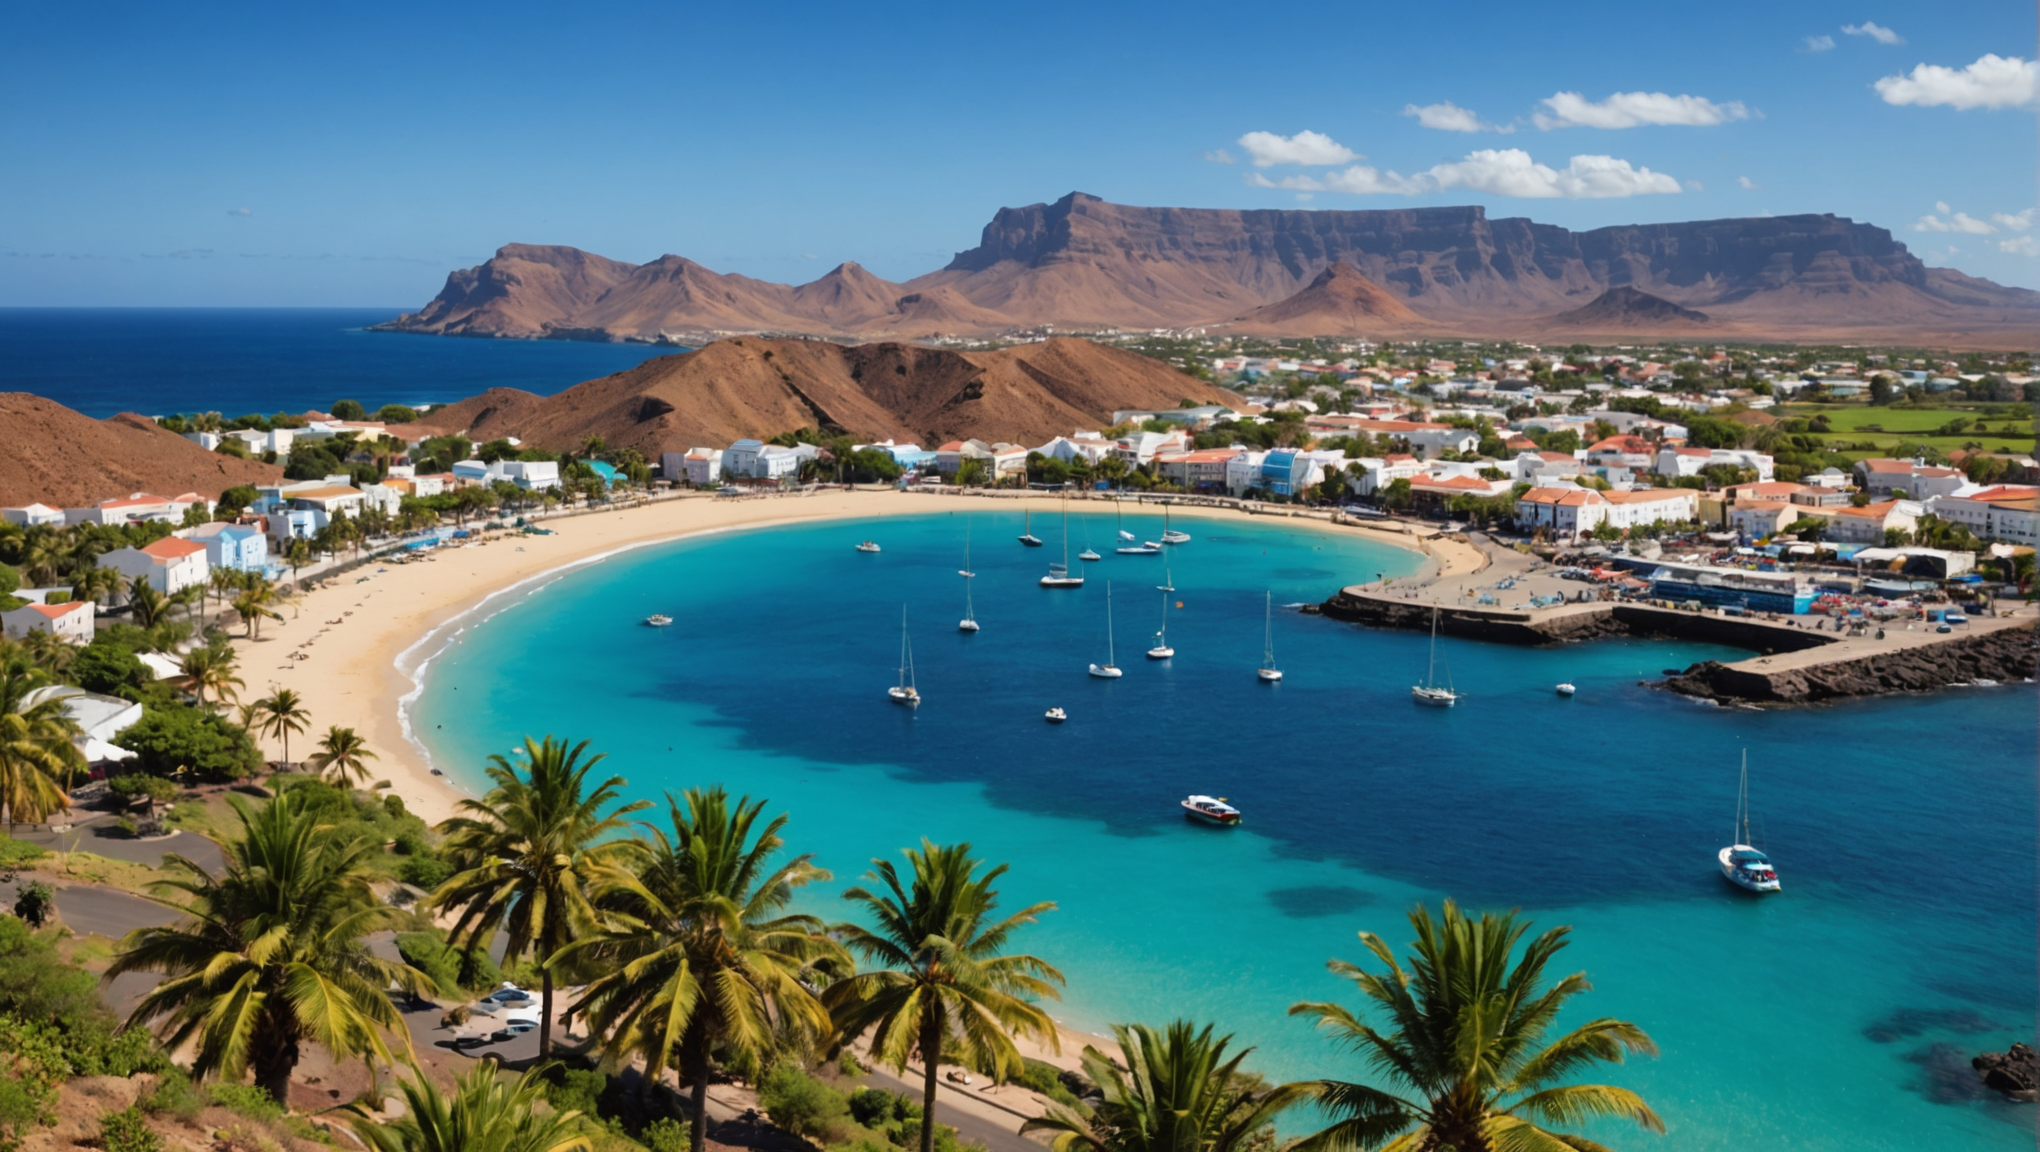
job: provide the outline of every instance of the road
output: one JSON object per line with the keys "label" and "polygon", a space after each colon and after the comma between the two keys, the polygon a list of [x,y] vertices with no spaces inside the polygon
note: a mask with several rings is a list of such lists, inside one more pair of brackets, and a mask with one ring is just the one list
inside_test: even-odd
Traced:
{"label": "road", "polygon": [[[962,1141],[981,1144],[990,1152],[1044,1152],[1044,1145],[1017,1133],[1022,1120],[1012,1116],[1010,1126],[1002,1126],[993,1120],[952,1107],[944,1107],[945,1102],[938,1093],[936,1121],[954,1127]],[[917,1102],[922,1099],[923,1089],[919,1083],[910,1084],[886,1070],[874,1069],[866,1074],[863,1081],[870,1086],[902,1094]]]}

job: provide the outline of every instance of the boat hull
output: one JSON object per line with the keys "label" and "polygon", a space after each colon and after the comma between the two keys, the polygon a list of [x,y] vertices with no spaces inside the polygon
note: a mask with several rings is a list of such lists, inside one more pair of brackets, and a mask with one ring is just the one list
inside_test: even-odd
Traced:
{"label": "boat hull", "polygon": [[1081,588],[1084,583],[1084,577],[1060,577],[1044,576],[1039,581],[1040,586],[1046,588]]}
{"label": "boat hull", "polygon": [[1026,535],[1018,538],[1019,542],[1024,546],[1032,548],[1044,546],[1044,542],[1038,538],[1031,535]]}
{"label": "boat hull", "polygon": [[1089,674],[1095,678],[1113,679],[1123,677],[1122,670],[1113,665],[1105,665],[1091,664],[1089,668]]}
{"label": "boat hull", "polygon": [[980,630],[980,626],[975,620],[962,620],[958,626],[958,631],[965,633],[974,633]]}
{"label": "boat hull", "polygon": [[1412,687],[1412,700],[1421,706],[1448,708],[1455,706],[1457,702],[1456,694],[1440,690]]}
{"label": "boat hull", "polygon": [[1157,660],[1170,659],[1175,655],[1175,651],[1172,647],[1164,646],[1158,646],[1147,651],[1148,658]]}
{"label": "boat hull", "polygon": [[1257,678],[1263,683],[1279,683],[1283,678],[1283,674],[1280,670],[1264,668],[1257,670]]}
{"label": "boat hull", "polygon": [[920,702],[920,698],[916,689],[895,687],[888,689],[888,697],[890,701],[896,704],[908,707],[917,707]]}
{"label": "boat hull", "polygon": [[1774,893],[1782,890],[1781,882],[1774,876],[1767,880],[1747,873],[1735,867],[1731,860],[1731,854],[1735,848],[1723,848],[1718,854],[1718,866],[1725,880],[1739,889],[1756,894]]}
{"label": "boat hull", "polygon": [[1185,804],[1184,808],[1186,819],[1201,824],[1217,827],[1236,827],[1243,821],[1239,815],[1222,816],[1206,812]]}

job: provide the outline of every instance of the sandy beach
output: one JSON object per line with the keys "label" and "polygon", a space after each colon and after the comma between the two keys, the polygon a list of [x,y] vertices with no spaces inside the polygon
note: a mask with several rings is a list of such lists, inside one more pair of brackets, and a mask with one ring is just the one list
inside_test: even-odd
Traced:
{"label": "sandy beach", "polygon": [[[551,535],[507,535],[485,543],[437,548],[426,561],[365,567],[340,576],[282,606],[284,620],[264,622],[259,640],[236,639],[245,699],[257,698],[280,686],[300,692],[310,716],[307,733],[292,740],[291,758],[302,760],[328,726],[353,727],[376,755],[373,773],[428,823],[445,819],[464,795],[431,768],[403,730],[402,699],[415,688],[410,670],[436,646],[434,631],[496,595],[509,593],[528,581],[630,549],[706,532],[817,520],[939,513],[957,507],[949,501],[970,498],[972,507],[1025,505],[1040,515],[1058,511],[1062,503],[1053,497],[965,497],[915,493],[831,490],[805,494],[734,499],[700,496],[661,500],[626,509],[548,519]],[[1436,578],[1476,568],[1484,560],[1478,550],[1455,540],[1424,541],[1395,529],[1332,525],[1323,520],[1298,517],[1296,526],[1356,535],[1425,555],[1424,578]],[[1258,519],[1240,511],[1185,508],[1178,517]],[[274,741],[263,741],[265,754],[280,759],[284,750]],[[1353,579],[1328,582],[1328,594]]]}

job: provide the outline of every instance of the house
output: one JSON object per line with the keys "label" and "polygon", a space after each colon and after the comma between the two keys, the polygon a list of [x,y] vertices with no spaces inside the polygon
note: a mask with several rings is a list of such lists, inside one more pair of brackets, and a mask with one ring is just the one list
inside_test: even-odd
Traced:
{"label": "house", "polygon": [[1325,475],[1323,466],[1309,454],[1293,449],[1280,449],[1268,452],[1263,459],[1258,479],[1252,486],[1276,495],[1300,496],[1321,482]]}
{"label": "house", "polygon": [[280,428],[267,431],[256,429],[239,429],[222,434],[222,439],[240,441],[251,455],[259,456],[272,451],[280,458],[288,455],[298,430]]}
{"label": "house", "polygon": [[666,452],[661,456],[661,475],[668,480],[700,486],[713,485],[722,479],[725,461],[725,451],[709,447],[692,447],[685,453]]}
{"label": "house", "polygon": [[1406,454],[1390,454],[1380,458],[1364,457],[1351,461],[1349,469],[1356,477],[1355,489],[1361,496],[1374,496],[1384,491],[1397,479],[1412,480],[1423,472],[1422,464],[1414,456]]}
{"label": "house", "polygon": [[1480,443],[1480,435],[1470,429],[1456,428],[1449,426],[1419,427],[1400,434],[1421,459],[1436,459],[1448,451],[1464,455],[1476,451]]}
{"label": "house", "polygon": [[1933,497],[1925,502],[1925,510],[1944,520],[1961,525],[1981,539],[2040,548],[2040,488],[2023,485],[1999,485],[1953,495]]}
{"label": "house", "polygon": [[1549,486],[1552,481],[1568,479],[1584,474],[1579,459],[1566,453],[1533,450],[1519,453],[1515,459],[1513,467],[1516,481],[1530,482],[1539,486]]}
{"label": "house", "polygon": [[1774,462],[1771,456],[1751,450],[1665,446],[1658,449],[1656,469],[1659,474],[1671,478],[1698,476],[1708,467],[1722,466],[1753,471],[1760,481],[1768,481],[1774,476]]}
{"label": "house", "polygon": [[555,460],[531,461],[506,459],[498,461],[490,467],[491,476],[514,483],[519,489],[527,491],[541,491],[560,487],[559,463]]}
{"label": "house", "polygon": [[979,440],[972,439],[946,442],[937,448],[934,460],[934,466],[937,473],[950,477],[956,476],[965,460],[973,459],[986,460],[991,454],[990,446]]}
{"label": "house", "polygon": [[1228,466],[1232,459],[1244,452],[1244,448],[1224,448],[1220,449],[1205,449],[1158,455],[1156,459],[1159,474],[1170,482],[1192,491],[1221,491],[1225,489]]}
{"label": "house", "polygon": [[1924,511],[1923,505],[1911,500],[1894,499],[1859,507],[1821,508],[1817,514],[1827,519],[1822,539],[1827,542],[1884,545],[1889,530],[1910,531],[1916,527],[1918,518]]}
{"label": "house", "polygon": [[1800,509],[1788,501],[1750,499],[1738,501],[1727,508],[1728,528],[1740,539],[1746,541],[1764,539],[1776,535],[1800,517]]}
{"label": "house", "polygon": [[1619,434],[1596,442],[1586,449],[1585,460],[1591,466],[1622,468],[1634,473],[1644,473],[1652,470],[1656,457],[1656,446],[1636,435]]}
{"label": "house", "polygon": [[45,632],[80,645],[91,643],[95,636],[96,608],[90,600],[55,604],[31,603],[10,611],[0,612],[0,630],[9,639],[20,640],[32,632]]}
{"label": "house", "polygon": [[991,446],[991,460],[992,476],[996,479],[1018,476],[1024,478],[1029,450],[1019,445],[1003,442]]}
{"label": "house", "polygon": [[1163,452],[1181,452],[1189,447],[1187,438],[1181,432],[1159,433],[1142,431],[1131,434],[1114,442],[1109,453],[1126,463],[1131,468],[1146,464]]}
{"label": "house", "polygon": [[1549,486],[1529,489],[1516,498],[1514,518],[1518,530],[1529,532],[1544,528],[1551,536],[1565,540],[1575,539],[1593,531],[1607,516],[1609,502],[1596,490],[1575,487]]}
{"label": "house", "polygon": [[1618,528],[1627,529],[1644,525],[1691,521],[1697,518],[1697,494],[1689,489],[1653,489],[1613,490],[1602,494],[1611,506],[1610,519]]}
{"label": "house", "polygon": [[1856,463],[1854,469],[1858,486],[1874,499],[1898,496],[1917,501],[1923,501],[1939,495],[1951,495],[1968,483],[1967,476],[1959,470],[1927,465],[1921,460],[1903,460],[1867,458]]}
{"label": "house", "polygon": [[260,572],[265,570],[269,561],[268,542],[263,532],[255,526],[220,522],[212,522],[184,534],[186,538],[204,546],[209,569],[226,569],[244,572]]}
{"label": "house", "polygon": [[140,703],[112,696],[86,692],[73,688],[64,688],[57,693],[69,718],[79,729],[73,741],[88,764],[95,765],[134,758],[135,753],[112,744],[115,738],[142,718],[145,710]]}
{"label": "house", "polygon": [[746,438],[734,442],[723,452],[723,470],[725,475],[732,477],[749,477],[755,474],[758,459],[766,446],[761,440]]}
{"label": "house", "polygon": [[1066,464],[1082,459],[1093,465],[1111,453],[1112,443],[1095,432],[1080,432],[1071,437],[1056,437],[1046,444],[1034,450],[1045,457],[1058,460]]}
{"label": "house", "polygon": [[134,523],[157,522],[181,523],[187,509],[195,505],[203,505],[210,514],[211,502],[195,493],[187,493],[176,497],[166,498],[146,493],[135,493],[126,498],[106,501],[90,507],[66,509],[63,516],[66,524],[124,525]]}
{"label": "house", "polygon": [[1424,475],[1412,479],[1410,489],[1413,507],[1418,511],[1442,514],[1448,511],[1451,500],[1462,495],[1485,499],[1507,494],[1511,487],[1511,480],[1485,480],[1476,476],[1464,475],[1444,477]]}
{"label": "house", "polygon": [[59,526],[64,524],[66,519],[64,511],[39,503],[32,503],[25,506],[0,509],[0,519],[22,526]]}
{"label": "house", "polygon": [[161,539],[141,548],[128,547],[105,553],[98,558],[97,567],[113,569],[130,580],[144,579],[159,592],[170,595],[189,587],[206,584],[209,574],[205,546],[194,541],[172,536]]}

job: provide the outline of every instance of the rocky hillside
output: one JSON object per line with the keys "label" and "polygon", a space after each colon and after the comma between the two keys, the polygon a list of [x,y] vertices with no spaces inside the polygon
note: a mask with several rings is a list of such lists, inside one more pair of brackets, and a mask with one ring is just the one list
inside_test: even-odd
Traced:
{"label": "rocky hillside", "polygon": [[27,393],[0,393],[0,428],[6,428],[6,449],[0,452],[0,507],[40,502],[55,507],[79,507],[144,491],[170,497],[194,491],[213,499],[230,486],[276,482],[283,474],[279,466],[217,454],[161,428],[147,417],[128,413],[98,421],[50,400]]}
{"label": "rocky hillside", "polygon": [[1211,402],[1237,402],[1237,398],[1143,356],[1075,339],[1057,339],[985,353],[964,353],[900,343],[849,345],[797,339],[732,338],[683,355],[654,359],[625,372],[583,383],[549,398],[500,388],[436,411],[423,424],[437,432],[462,433],[479,440],[511,435],[549,449],[566,450],[597,434],[613,447],[633,447],[648,455],[813,427],[849,433],[863,439],[894,439],[932,446],[961,437],[1031,443],[1109,422],[1114,410]]}
{"label": "rocky hillside", "polygon": [[1311,336],[1330,332],[1353,333],[1378,339],[1413,336],[1436,328],[1393,295],[1343,261],[1324,270],[1304,289],[1284,300],[1253,310],[1226,326],[1231,330],[1260,335]]}
{"label": "rocky hillside", "polygon": [[1552,325],[1582,332],[1624,332],[1683,333],[1707,324],[1710,320],[1706,313],[1682,307],[1662,298],[1628,286],[1608,290],[1588,304],[1552,317]]}

